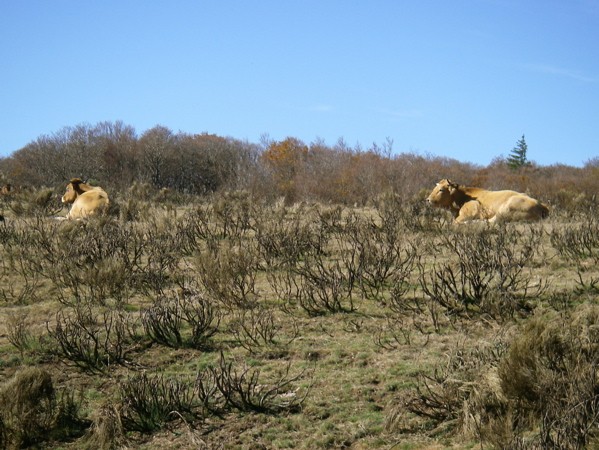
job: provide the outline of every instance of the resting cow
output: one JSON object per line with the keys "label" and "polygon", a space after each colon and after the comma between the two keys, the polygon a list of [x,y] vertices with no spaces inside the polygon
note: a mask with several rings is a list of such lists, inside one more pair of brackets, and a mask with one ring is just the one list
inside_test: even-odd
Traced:
{"label": "resting cow", "polygon": [[0,190],[0,195],[5,196],[6,196],[10,195],[13,191],[13,186],[9,183],[5,184],[4,184]]}
{"label": "resting cow", "polygon": [[427,200],[432,206],[448,209],[452,212],[456,223],[463,223],[473,221],[486,221],[490,222],[503,221],[534,221],[542,219],[548,216],[549,210],[547,206],[525,194],[509,190],[491,191],[480,188],[462,186],[445,179],[438,182]]}
{"label": "resting cow", "polygon": [[96,215],[107,210],[109,203],[108,195],[101,187],[93,187],[85,183],[80,178],[72,178],[67,187],[66,191],[62,198],[62,202],[72,204],[69,212],[66,217],[68,219],[81,219]]}

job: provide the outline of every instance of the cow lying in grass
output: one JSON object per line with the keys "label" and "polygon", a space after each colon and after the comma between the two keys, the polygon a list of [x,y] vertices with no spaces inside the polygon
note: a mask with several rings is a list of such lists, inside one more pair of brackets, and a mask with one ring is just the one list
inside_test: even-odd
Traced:
{"label": "cow lying in grass", "polygon": [[69,212],[66,217],[68,219],[82,219],[97,215],[107,210],[109,203],[109,199],[107,193],[101,188],[88,185],[78,178],[73,178],[67,186],[66,191],[62,198],[62,203],[72,204]]}
{"label": "cow lying in grass", "polygon": [[486,221],[492,223],[498,221],[535,221],[548,217],[549,211],[547,206],[525,194],[509,190],[491,191],[480,188],[462,186],[447,179],[442,179],[435,187],[427,200],[432,206],[448,209],[453,213],[455,223],[463,223],[475,221]]}

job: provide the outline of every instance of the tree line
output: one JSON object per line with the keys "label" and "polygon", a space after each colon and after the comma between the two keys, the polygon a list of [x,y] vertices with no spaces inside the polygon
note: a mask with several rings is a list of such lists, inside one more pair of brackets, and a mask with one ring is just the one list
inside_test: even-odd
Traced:
{"label": "tree line", "polygon": [[61,189],[72,177],[79,177],[114,191],[126,190],[134,183],[142,183],[157,191],[164,188],[190,195],[208,195],[224,191],[245,190],[257,197],[272,200],[283,198],[289,203],[300,201],[317,201],[356,205],[365,205],[382,194],[395,193],[407,199],[420,198],[442,178],[449,178],[462,184],[471,184],[491,189],[513,189],[528,193],[558,206],[569,204],[592,201],[599,185],[599,158],[591,159],[581,168],[563,165],[541,166],[529,161],[516,166],[512,158],[497,158],[486,167],[447,158],[411,153],[394,153],[391,140],[364,148],[358,145],[351,147],[341,139],[332,146],[318,140],[307,144],[292,136],[278,142],[265,136],[259,144],[211,134],[191,134],[173,131],[166,127],[158,125],[138,135],[133,127],[119,121],[66,127],[51,135],[43,135],[6,157],[0,159],[0,182],[28,189],[47,187]]}

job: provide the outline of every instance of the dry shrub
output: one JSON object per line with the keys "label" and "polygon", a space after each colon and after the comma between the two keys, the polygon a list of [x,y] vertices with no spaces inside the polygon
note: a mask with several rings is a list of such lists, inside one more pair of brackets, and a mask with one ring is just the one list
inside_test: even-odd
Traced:
{"label": "dry shrub", "polygon": [[19,290],[10,290],[10,283],[0,289],[0,297],[13,298],[19,293],[21,297],[46,279],[56,287],[56,293],[60,302],[68,306],[76,306],[84,302],[100,305],[113,304],[121,305],[137,293],[146,293],[162,292],[178,275],[178,262],[181,257],[184,236],[178,233],[179,229],[169,220],[151,220],[143,224],[121,223],[108,217],[85,221],[50,221],[37,218],[24,220],[0,230],[0,243],[6,257],[1,260],[13,279],[21,281]]}
{"label": "dry shrub", "polygon": [[228,237],[233,238],[241,236],[250,229],[250,223],[252,208],[252,204],[251,199],[248,193],[243,191],[233,191],[231,192],[225,192],[214,201],[212,206],[213,218],[219,226],[223,238]]}
{"label": "dry shrub", "polygon": [[[155,300],[152,306],[141,313],[142,323],[147,334],[153,341],[166,346],[177,348],[187,346],[204,349],[210,348],[210,338],[218,332],[222,314],[219,308],[195,289],[185,288],[178,292],[169,292]],[[190,329],[190,335],[184,331],[185,327]]]}
{"label": "dry shrub", "polygon": [[37,265],[42,273],[55,284],[61,302],[68,305],[77,304],[87,301],[97,304],[104,304],[109,301],[120,303],[126,300],[133,289],[145,247],[142,237],[132,226],[119,224],[108,218],[100,218],[95,220],[54,224],[43,222],[33,223],[30,230],[35,246],[28,255],[31,264]]}
{"label": "dry shrub", "polygon": [[258,299],[258,294],[256,286],[256,280],[260,266],[260,261],[257,249],[252,242],[242,241],[239,246],[229,241],[225,241],[214,249],[214,253],[210,251],[201,252],[196,258],[196,268],[199,281],[208,296],[228,309],[243,308],[249,308],[255,305]]}
{"label": "dry shrub", "polygon": [[130,349],[136,334],[135,328],[126,314],[121,311],[107,309],[102,314],[97,314],[89,308],[79,308],[73,311],[64,310],[57,312],[54,326],[46,325],[50,337],[56,344],[52,351],[59,357],[68,360],[83,370],[91,372],[103,371],[112,365],[124,363],[126,355]]}
{"label": "dry shrub", "polygon": [[441,306],[451,315],[465,315],[487,314],[496,318],[511,317],[516,310],[525,311],[528,307],[525,300],[539,295],[546,287],[546,283],[534,283],[529,269],[527,269],[538,249],[542,235],[542,229],[531,227],[521,230],[513,226],[495,226],[478,229],[455,230],[442,235],[442,246],[448,250],[454,260],[435,262],[431,269],[421,264],[420,284],[426,296]]}
{"label": "dry shrub", "polygon": [[26,353],[31,352],[38,348],[40,343],[38,338],[34,337],[31,331],[31,322],[28,318],[28,313],[23,311],[17,311],[19,312],[9,313],[6,323],[7,333],[7,337],[9,341],[14,347],[18,349],[22,356]]}
{"label": "dry shrub", "polygon": [[[403,401],[388,415],[388,421],[396,427],[400,417],[397,413],[397,408],[406,410],[427,420],[432,434],[446,433],[450,431],[468,431],[471,427],[471,422],[481,422],[468,406],[477,393],[484,390],[485,386],[492,386],[492,369],[505,351],[505,344],[500,337],[494,344],[479,343],[475,348],[462,344],[454,349],[450,355],[445,366],[437,367],[430,375],[422,374],[420,378],[414,394]],[[497,394],[487,396],[492,400]]]}
{"label": "dry shrub", "polygon": [[571,261],[592,260],[595,264],[599,264],[599,218],[594,214],[590,214],[583,216],[580,224],[570,225],[570,224],[554,228],[551,233],[551,243],[561,256]]}
{"label": "dry shrub", "polygon": [[76,401],[73,395],[63,393],[58,397],[49,373],[39,368],[25,368],[4,384],[0,389],[0,448],[21,448],[35,445],[41,442],[80,434],[86,425],[86,421],[79,419],[80,404]]}
{"label": "dry shrub", "polygon": [[431,208],[424,199],[428,196],[429,190],[425,190],[416,197],[409,199],[397,194],[389,193],[381,195],[375,199],[375,206],[379,217],[382,223],[383,228],[392,228],[414,232],[438,232],[448,225],[448,215],[443,211],[437,208]]}
{"label": "dry shrub", "polygon": [[295,375],[290,375],[291,364],[290,363],[278,374],[276,380],[266,381],[262,379],[260,369],[251,368],[246,365],[242,368],[237,366],[233,361],[227,361],[221,351],[221,355],[218,367],[209,367],[199,371],[196,380],[196,391],[202,404],[210,412],[219,414],[231,408],[241,411],[250,411],[262,413],[277,413],[285,411],[291,412],[296,411],[300,408],[310,391],[310,387],[303,388],[295,384],[303,378],[307,371],[303,370]]}
{"label": "dry shrub", "polygon": [[126,191],[119,195],[111,195],[111,200],[108,212],[108,215],[119,218],[121,223],[145,220],[149,218],[150,201],[155,194],[156,191],[150,184],[136,181],[131,185]]}
{"label": "dry shrub", "polygon": [[[599,382],[596,369],[599,359],[599,309],[595,306],[584,306],[571,317],[550,316],[534,318],[513,341],[508,353],[499,366],[499,374],[502,390],[508,400],[509,410],[513,412],[513,416],[528,420],[521,420],[514,430],[514,434],[518,436],[529,430],[539,429],[537,440],[543,448],[558,448],[567,449],[584,448],[588,445],[599,443],[597,424],[599,420]],[[527,421],[531,424],[527,429]]]}
{"label": "dry shrub", "polygon": [[580,290],[595,291],[599,291],[599,277],[592,275],[592,272],[599,262],[599,220],[595,213],[581,215],[581,222],[577,224],[571,224],[555,227],[552,231],[550,236],[552,245],[562,257],[568,261],[573,262],[576,266],[578,278],[577,281]]}
{"label": "dry shrub", "polygon": [[36,264],[30,261],[30,251],[35,249],[33,240],[23,219],[15,219],[0,224],[0,249],[2,256],[0,260],[0,300],[9,304],[24,304],[33,303],[39,298],[38,293],[42,280]]}
{"label": "dry shrub", "polygon": [[224,239],[239,240],[248,233],[251,228],[252,204],[249,195],[245,192],[234,192],[223,194],[215,198],[212,203],[201,205],[185,215],[183,231],[187,236],[187,241],[196,243],[205,242],[211,248],[217,245],[220,240]]}
{"label": "dry shrub", "polygon": [[176,301],[170,301],[167,299],[157,299],[152,306],[142,311],[141,320],[145,331],[152,341],[169,347],[178,348],[183,346],[183,340],[181,330],[183,324],[182,320],[182,316],[179,311],[179,303]]}
{"label": "dry shrub", "polygon": [[[545,448],[578,449],[599,445],[599,379],[596,374],[599,361],[599,310],[598,306],[583,306],[569,318],[555,314],[532,318],[509,343],[498,341],[500,347],[460,350],[453,353],[447,366],[421,378],[414,395],[399,406],[427,420],[434,433],[452,431],[461,435],[475,437],[498,448]],[[396,428],[403,418],[395,408],[388,416],[389,422]]]}
{"label": "dry shrub", "polygon": [[163,375],[149,376],[145,373],[130,378],[123,382],[120,389],[121,402],[123,406],[120,412],[120,416],[125,429],[143,432],[153,432],[162,428],[168,423],[182,417],[187,420],[193,420],[197,415],[196,411],[197,401],[194,394],[193,383],[183,378],[168,377]]}
{"label": "dry shrub", "polygon": [[62,205],[52,189],[42,189],[38,191],[24,191],[14,198],[9,207],[16,216],[23,216],[28,217],[37,216],[42,217],[55,215],[60,212],[63,206]]}
{"label": "dry shrub", "polygon": [[346,255],[350,257],[345,264],[349,273],[352,269],[356,272],[354,277],[363,297],[385,302],[385,292],[391,285],[397,297],[401,296],[407,290],[407,282],[416,264],[418,243],[406,237],[406,230],[402,223],[392,216],[381,216],[381,222],[352,213],[347,218],[341,233],[333,235],[338,246],[342,251],[342,258]]}
{"label": "dry shrub", "polygon": [[[266,306],[257,305],[253,308],[249,309],[239,309],[233,312],[228,326],[230,331],[234,338],[234,342],[247,350],[251,353],[259,353],[268,349],[271,350],[283,344],[280,339],[282,325],[276,318],[272,309]],[[289,318],[293,325],[295,325],[293,318]]]}
{"label": "dry shrub", "polygon": [[269,268],[275,269],[282,266],[291,267],[295,266],[299,260],[307,254],[315,252],[321,252],[326,237],[318,223],[315,209],[303,203],[293,209],[279,205],[269,208],[264,207],[260,215],[256,215],[256,240],[258,244],[258,250],[261,257]]}

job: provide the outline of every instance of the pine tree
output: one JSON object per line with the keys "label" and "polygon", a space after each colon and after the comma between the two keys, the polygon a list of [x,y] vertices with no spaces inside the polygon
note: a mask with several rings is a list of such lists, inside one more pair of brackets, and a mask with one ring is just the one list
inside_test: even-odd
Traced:
{"label": "pine tree", "polygon": [[507,161],[508,166],[513,169],[516,170],[522,167],[530,165],[530,163],[527,159],[527,150],[528,150],[524,135],[522,135],[522,138],[518,141],[516,145],[512,150],[510,156],[508,156]]}

